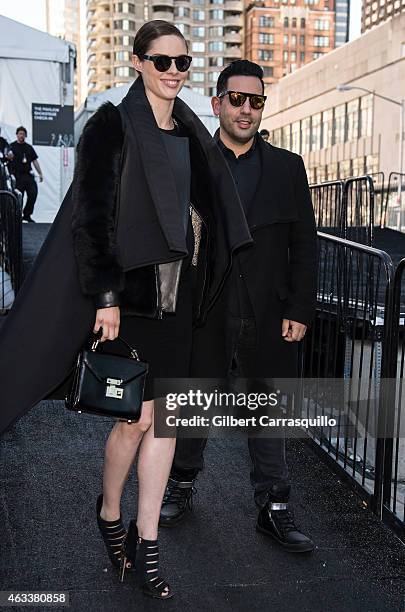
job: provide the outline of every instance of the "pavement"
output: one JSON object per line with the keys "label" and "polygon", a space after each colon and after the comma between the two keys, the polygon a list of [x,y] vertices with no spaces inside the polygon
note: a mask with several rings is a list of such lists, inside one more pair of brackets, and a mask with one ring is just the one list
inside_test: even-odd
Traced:
{"label": "pavement", "polygon": [[[312,554],[288,554],[274,542],[254,530],[257,515],[249,479],[250,466],[246,439],[211,439],[207,447],[205,468],[198,480],[194,508],[182,524],[160,532],[162,574],[171,582],[176,597],[166,602],[148,600],[128,578],[122,586],[107,557],[96,525],[95,504],[101,485],[104,443],[111,428],[111,420],[68,412],[62,402],[46,401],[34,408],[0,438],[0,518],[0,590],[68,591],[70,599],[69,611],[114,612],[162,610],[181,612],[251,612],[255,611],[302,612],[405,612],[405,548],[395,535],[375,517],[356,495],[330,469],[304,440],[287,440],[287,456],[292,484],[292,503],[298,526],[314,540],[316,547]],[[122,509],[126,524],[136,513],[137,483],[133,468],[124,493]],[[24,226],[24,245],[28,242],[29,226]],[[35,228],[39,244],[46,233]]]}

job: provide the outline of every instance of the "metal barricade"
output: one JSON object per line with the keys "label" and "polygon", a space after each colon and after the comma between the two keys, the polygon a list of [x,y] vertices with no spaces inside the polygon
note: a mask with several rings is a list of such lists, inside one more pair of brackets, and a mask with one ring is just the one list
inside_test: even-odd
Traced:
{"label": "metal barricade", "polygon": [[374,185],[372,177],[368,175],[360,177],[352,178],[347,179],[344,184],[343,203],[343,222],[345,230],[343,235],[346,239],[361,243],[369,246],[373,246],[373,230],[375,222],[374,217],[375,206]]}
{"label": "metal barricade", "polygon": [[[380,431],[386,415],[386,398],[381,389],[381,380],[391,376],[391,342],[393,283],[394,272],[391,258],[383,251],[337,237],[318,232],[319,256],[317,302],[316,316],[313,325],[308,329],[303,348],[303,376],[309,380],[333,379],[342,382],[344,391],[344,405],[334,399],[328,391],[327,383],[311,389],[310,395],[304,388],[303,400],[307,419],[332,414],[337,420],[338,426],[332,434],[330,428],[320,426],[309,430],[310,437],[327,461],[363,498],[377,515],[381,516],[382,495],[386,444]],[[356,435],[347,432],[354,431],[347,424],[354,425]]]}
{"label": "metal barricade", "polygon": [[[405,201],[405,174],[400,174],[397,172],[392,172],[389,174],[384,201],[384,226],[398,231],[405,231],[405,210],[403,204]],[[400,199],[398,196],[398,188],[400,179],[402,190]]]}
{"label": "metal barricade", "polygon": [[21,199],[15,194],[8,191],[0,191],[0,313],[5,314],[11,307],[22,283],[23,271],[22,232],[22,208]]}
{"label": "metal barricade", "polygon": [[344,231],[343,220],[343,199],[344,181],[336,180],[310,185],[311,196],[313,202],[316,225],[319,230],[332,235],[343,236]]}

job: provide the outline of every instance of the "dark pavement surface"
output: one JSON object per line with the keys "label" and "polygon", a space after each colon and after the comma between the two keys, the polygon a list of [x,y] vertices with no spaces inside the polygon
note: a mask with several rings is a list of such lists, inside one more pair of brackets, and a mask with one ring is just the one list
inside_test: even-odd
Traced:
{"label": "dark pavement surface", "polygon": [[[136,610],[203,611],[352,612],[388,612],[405,610],[405,548],[395,536],[371,514],[357,498],[301,439],[288,441],[288,458],[293,486],[292,500],[298,525],[315,540],[316,548],[312,555],[296,555],[286,552],[254,529],[257,514],[249,480],[249,461],[246,440],[210,440],[206,454],[206,468],[198,480],[194,511],[183,524],[169,530],[160,530],[162,575],[166,576],[177,594],[168,602],[152,601],[142,595],[128,578],[122,586],[105,553],[95,520],[95,502],[101,486],[103,447],[111,426],[110,420],[67,412],[61,402],[42,402],[0,438],[1,469],[0,512],[0,590],[64,590],[70,593],[70,611],[123,612]],[[136,481],[134,468],[125,490],[122,508],[126,522],[135,515]],[[24,245],[37,244],[45,237],[39,225],[24,227]]]}

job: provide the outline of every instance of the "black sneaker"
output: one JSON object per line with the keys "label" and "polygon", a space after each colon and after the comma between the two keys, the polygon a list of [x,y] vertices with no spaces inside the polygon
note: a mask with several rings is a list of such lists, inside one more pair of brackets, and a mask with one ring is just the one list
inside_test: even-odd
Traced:
{"label": "black sneaker", "polygon": [[176,480],[170,476],[166,489],[162,504],[160,515],[159,525],[163,527],[169,527],[175,525],[183,519],[187,511],[188,510],[192,511],[193,503],[193,495],[197,492],[194,486],[194,480],[184,481]]}
{"label": "black sneaker", "polygon": [[268,501],[259,513],[256,528],[260,532],[271,537],[275,540],[286,550],[290,552],[311,552],[314,548],[314,544],[311,539],[302,533],[296,526],[293,514],[288,507],[288,497],[281,501],[278,494],[273,496],[270,493]]}

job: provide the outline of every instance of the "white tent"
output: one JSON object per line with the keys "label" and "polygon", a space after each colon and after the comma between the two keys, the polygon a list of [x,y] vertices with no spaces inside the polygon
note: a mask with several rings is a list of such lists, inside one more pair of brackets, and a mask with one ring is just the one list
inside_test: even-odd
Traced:
{"label": "white tent", "polygon": [[45,145],[33,144],[34,121],[33,117],[35,113],[35,129],[43,134],[51,131],[56,124],[54,120],[56,116],[62,116],[73,104],[73,76],[75,52],[74,45],[0,15],[0,124],[3,136],[10,142],[16,140],[15,131],[17,126],[24,125],[28,131],[27,142],[34,145],[44,176],[44,183],[38,183],[39,193],[33,217],[36,221],[49,222],[53,220],[72,178],[74,162],[74,151],[71,140],[63,138],[58,139],[59,133],[55,134],[54,140]]}
{"label": "white tent", "polygon": [[[75,115],[75,141],[77,142],[83,128],[88,119],[104,102],[109,101],[116,105],[123,99],[132,83],[127,84],[119,87],[111,88],[100,93],[89,95],[84,104],[78,110]],[[200,119],[210,132],[213,135],[219,125],[218,119],[213,113],[209,97],[193,92],[189,87],[184,87],[180,92],[179,97],[198,115]]]}

